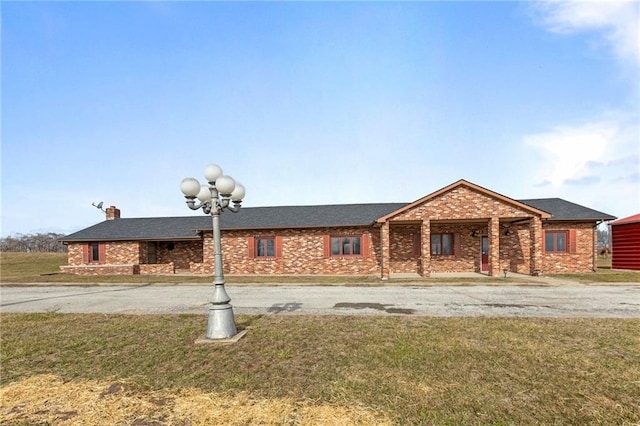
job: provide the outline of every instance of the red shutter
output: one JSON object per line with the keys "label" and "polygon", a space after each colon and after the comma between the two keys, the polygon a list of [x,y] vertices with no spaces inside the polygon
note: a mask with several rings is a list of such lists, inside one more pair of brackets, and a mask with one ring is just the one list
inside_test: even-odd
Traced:
{"label": "red shutter", "polygon": [[573,229],[568,231],[568,242],[569,252],[572,253],[576,253],[577,249],[577,240],[576,231],[577,230]]}
{"label": "red shutter", "polygon": [[278,257],[282,257],[282,237],[278,236],[276,236],[275,239],[275,257],[280,258]]}
{"label": "red shutter", "polygon": [[247,238],[248,246],[248,256],[250,259],[255,258],[255,237],[251,236]]}
{"label": "red shutter", "polygon": [[88,243],[82,245],[83,257],[82,263],[85,264],[89,264],[89,254],[91,245]]}
{"label": "red shutter", "polygon": [[455,257],[459,257],[462,255],[461,244],[461,236],[459,233],[455,234],[454,235],[454,253]]}
{"label": "red shutter", "polygon": [[361,256],[366,257],[370,256],[370,238],[369,234],[363,234],[361,237]]}
{"label": "red shutter", "polygon": [[542,240],[541,245],[542,249],[542,253],[546,253],[546,232],[548,231],[542,231]]}
{"label": "red shutter", "polygon": [[421,235],[419,234],[414,234],[413,237],[413,247],[412,249],[414,258],[415,257],[420,257],[421,255]]}
{"label": "red shutter", "polygon": [[99,243],[98,247],[98,251],[99,255],[98,254],[99,260],[98,258],[98,263],[103,264],[107,263],[106,262],[106,244],[104,243]]}
{"label": "red shutter", "polygon": [[330,257],[331,255],[331,239],[329,235],[324,235],[323,238],[323,249],[324,257]]}

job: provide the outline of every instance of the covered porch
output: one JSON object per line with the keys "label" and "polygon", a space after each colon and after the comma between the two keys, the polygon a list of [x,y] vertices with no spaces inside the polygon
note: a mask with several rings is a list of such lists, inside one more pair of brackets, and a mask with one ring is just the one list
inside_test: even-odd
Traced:
{"label": "covered porch", "polygon": [[523,217],[496,217],[465,219],[433,219],[429,218],[419,221],[396,221],[390,219],[381,224],[381,279],[406,275],[428,277],[434,274],[452,273],[484,274],[490,276],[501,276],[505,270],[512,273],[531,275],[540,268],[541,258],[541,237],[542,227],[540,218],[535,216]]}

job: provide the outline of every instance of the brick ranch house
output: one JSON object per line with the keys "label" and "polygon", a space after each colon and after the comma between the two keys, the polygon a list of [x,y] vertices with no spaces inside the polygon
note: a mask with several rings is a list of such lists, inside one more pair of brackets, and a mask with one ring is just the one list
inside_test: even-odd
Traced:
{"label": "brick ranch house", "polygon": [[[497,277],[505,270],[526,274],[594,271],[596,267],[596,227],[600,222],[616,219],[610,215],[557,198],[515,200],[464,180],[460,180],[411,203],[394,203],[243,208],[237,213],[225,212],[221,215],[222,241],[225,275],[341,275],[374,276],[386,279],[395,274],[416,274],[427,277],[433,272],[480,272]],[[107,211],[107,220],[62,238],[68,246],[68,266],[61,266],[62,272],[86,275],[119,274],[167,274],[180,273],[211,274],[213,267],[212,225],[210,216],[142,218],[120,218],[120,211],[112,206]]]}

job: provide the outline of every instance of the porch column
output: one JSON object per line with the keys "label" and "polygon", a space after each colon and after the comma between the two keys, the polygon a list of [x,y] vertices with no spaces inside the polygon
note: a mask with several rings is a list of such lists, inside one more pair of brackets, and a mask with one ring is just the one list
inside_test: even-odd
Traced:
{"label": "porch column", "polygon": [[499,217],[492,217],[489,222],[488,236],[489,242],[489,276],[500,276],[500,260],[499,256],[500,250],[499,244],[500,236]]}
{"label": "porch column", "polygon": [[431,266],[430,259],[431,261],[430,238],[430,220],[431,219],[427,218],[422,221],[421,228],[421,252],[419,274],[423,277],[429,277],[431,272]]}
{"label": "porch column", "polygon": [[530,274],[535,275],[542,272],[542,223],[540,217],[532,217],[530,224]]}
{"label": "porch column", "polygon": [[390,272],[390,240],[389,236],[390,230],[390,226],[389,221],[387,221],[381,225],[381,231],[380,245],[381,251],[380,255],[381,265],[381,280],[388,280]]}

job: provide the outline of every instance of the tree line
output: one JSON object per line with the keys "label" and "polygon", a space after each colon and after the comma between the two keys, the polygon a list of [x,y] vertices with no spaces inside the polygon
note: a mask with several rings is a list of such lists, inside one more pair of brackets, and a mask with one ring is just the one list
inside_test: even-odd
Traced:
{"label": "tree line", "polygon": [[51,233],[19,234],[11,235],[0,239],[0,251],[7,252],[66,252],[68,247],[58,240],[66,234]]}

